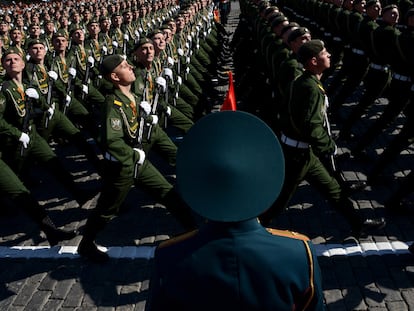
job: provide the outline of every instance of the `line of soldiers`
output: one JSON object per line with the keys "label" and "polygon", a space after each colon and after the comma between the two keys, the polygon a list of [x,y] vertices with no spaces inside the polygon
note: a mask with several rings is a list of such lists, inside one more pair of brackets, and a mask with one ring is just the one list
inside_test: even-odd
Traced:
{"label": "line of soldiers", "polygon": [[[105,261],[109,257],[94,244],[95,236],[118,212],[132,184],[143,186],[171,212],[187,228],[194,228],[195,223],[173,186],[147,158],[150,151],[159,152],[171,166],[175,165],[177,147],[166,132],[173,127],[183,136],[202,115],[210,112],[209,102],[220,95],[215,90],[212,81],[224,66],[226,59],[223,54],[228,48],[228,35],[224,28],[213,20],[213,4],[206,0],[183,3],[179,6],[171,1],[142,2],[117,0],[110,2],[93,1],[89,4],[70,2],[64,9],[59,2],[25,10],[23,15],[28,18],[28,36],[17,27],[19,14],[15,20],[9,21],[10,15],[6,13],[0,25],[13,26],[3,28],[1,43],[2,87],[0,95],[0,132],[2,165],[7,166],[16,175],[13,179],[1,174],[0,189],[15,198],[28,197],[29,190],[24,187],[25,177],[35,160],[44,165],[71,193],[80,206],[97,193],[81,189],[48,143],[52,138],[57,142],[64,140],[76,146],[103,178],[103,189],[96,208],[88,219],[79,253],[94,261]],[[56,229],[42,211],[42,217],[35,217],[45,232],[51,245],[73,237],[76,233]],[[26,209],[33,212],[40,210],[32,198]],[[60,24],[51,26],[51,14],[59,19]],[[19,189],[18,193],[4,185],[11,182]],[[65,22],[65,13],[70,13],[71,24]],[[39,9],[40,17],[35,13]]]}
{"label": "line of soldiers", "polygon": [[[380,182],[385,169],[412,143],[413,134],[411,122],[413,111],[414,88],[413,83],[414,63],[411,56],[414,50],[414,6],[412,1],[386,2],[381,2],[377,0],[363,1],[352,1],[346,0],[342,2],[315,2],[309,1],[305,7],[301,1],[289,3],[292,15],[307,25],[329,43],[334,53],[341,56],[337,61],[341,66],[331,81],[326,81],[328,85],[327,91],[331,98],[333,114],[340,126],[339,139],[344,140],[356,141],[351,148],[351,155],[360,158],[366,156],[372,143],[385,131],[393,125],[397,117],[401,116],[403,120],[403,127],[399,134],[385,148],[385,152],[378,157],[368,174],[368,180],[372,185]],[[388,98],[388,102],[380,112],[378,119],[359,137],[353,132],[358,122],[380,97]],[[342,119],[338,119],[340,111],[347,99],[351,97],[361,85],[363,92],[356,105],[349,114]],[[392,206],[387,202],[391,208],[398,208],[399,204]],[[399,200],[392,199],[393,203]]]}
{"label": "line of soldiers", "polygon": [[[335,57],[331,56],[330,41],[320,40],[320,31],[316,31],[313,20],[305,14],[300,19],[293,13],[290,7],[294,3],[281,3],[276,6],[266,1],[242,1],[241,6],[242,12],[240,24],[234,35],[235,63],[237,78],[236,91],[244,104],[243,108],[256,114],[270,125],[281,140],[286,162],[286,178],[284,187],[278,199],[269,210],[259,217],[263,225],[269,225],[273,218],[286,208],[299,183],[305,179],[321,191],[330,202],[349,222],[352,232],[352,236],[358,238],[368,230],[384,227],[386,221],[382,218],[362,217],[355,212],[355,202],[350,198],[353,192],[363,189],[367,185],[363,182],[349,183],[337,166],[337,146],[330,127],[329,120],[332,116],[328,107],[331,97],[325,84],[324,74],[329,74],[331,67],[335,67]],[[313,2],[304,1],[297,5],[302,10]],[[255,50],[247,50],[246,46],[256,46]],[[254,85],[247,86],[251,80],[255,81]],[[316,5],[324,2],[315,2]],[[337,73],[337,68],[333,72]]]}

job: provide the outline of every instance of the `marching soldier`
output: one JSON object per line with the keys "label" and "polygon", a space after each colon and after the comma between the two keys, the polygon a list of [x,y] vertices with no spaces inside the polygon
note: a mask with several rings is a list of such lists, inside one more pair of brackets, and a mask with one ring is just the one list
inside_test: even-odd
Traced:
{"label": "marching soldier", "polygon": [[0,116],[1,124],[14,136],[8,136],[2,145],[2,158],[16,173],[19,177],[24,175],[33,163],[32,160],[36,160],[51,172],[71,193],[77,201],[80,206],[90,198],[89,194],[80,190],[76,185],[71,175],[63,166],[44,138],[38,133],[35,122],[39,118],[43,118],[44,111],[48,109],[43,97],[37,89],[35,85],[27,85],[23,78],[25,63],[16,49],[10,48],[5,54],[2,59],[2,63],[7,73],[6,79],[3,83],[1,91],[5,98],[2,107]]}
{"label": "marching soldier", "polygon": [[[131,86],[135,80],[135,75],[132,67],[120,54],[106,57],[102,65],[102,75],[114,84],[113,93],[106,98],[102,130],[101,144],[104,150],[105,162],[104,186],[96,207],[88,218],[78,250],[79,254],[95,262],[103,262],[109,259],[108,255],[97,248],[94,242],[96,236],[112,218],[116,216],[132,185],[142,186],[164,204],[167,208],[180,222],[187,229],[195,228],[194,221],[188,208],[175,191],[173,187],[149,161],[146,157],[152,145],[158,143],[163,139],[167,143],[168,137],[157,124],[157,116],[151,115],[151,111],[147,102],[142,102],[140,98],[131,91]],[[170,140],[169,147],[169,160],[171,164],[175,164],[175,157],[176,149]]]}
{"label": "marching soldier", "polygon": [[281,124],[281,131],[280,135],[286,162],[286,175],[281,194],[273,205],[259,217],[262,224],[267,226],[275,216],[286,208],[300,182],[304,179],[316,184],[324,193],[337,210],[344,216],[351,226],[352,233],[357,239],[364,229],[383,227],[385,223],[384,219],[370,219],[362,220],[353,208],[353,202],[347,195],[336,178],[332,176],[322,162],[324,158],[332,160],[337,148],[330,134],[329,122],[327,118],[327,97],[320,79],[324,70],[330,67],[330,55],[321,40],[312,40],[303,44],[298,51],[298,59],[303,64],[305,71],[293,84],[291,94],[282,111],[280,120]]}

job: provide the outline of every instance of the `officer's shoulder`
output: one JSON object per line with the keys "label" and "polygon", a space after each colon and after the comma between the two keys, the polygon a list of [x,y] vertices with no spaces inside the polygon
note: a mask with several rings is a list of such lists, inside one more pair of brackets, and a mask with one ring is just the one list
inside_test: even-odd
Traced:
{"label": "officer's shoulder", "polygon": [[309,237],[303,234],[293,231],[287,230],[283,230],[270,228],[266,228],[267,231],[273,235],[278,236],[290,238],[304,241],[308,241],[310,240]]}
{"label": "officer's shoulder", "polygon": [[189,239],[195,236],[198,232],[198,230],[194,230],[180,235],[178,236],[165,241],[161,242],[158,246],[159,249],[163,249],[176,245]]}

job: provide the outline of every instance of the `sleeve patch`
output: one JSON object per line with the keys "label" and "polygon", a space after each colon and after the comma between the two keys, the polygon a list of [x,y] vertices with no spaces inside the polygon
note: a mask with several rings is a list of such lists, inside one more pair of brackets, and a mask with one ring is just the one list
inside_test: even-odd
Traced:
{"label": "sleeve patch", "polygon": [[111,127],[112,129],[118,131],[120,131],[122,128],[122,124],[120,119],[116,118],[112,118],[110,119]]}

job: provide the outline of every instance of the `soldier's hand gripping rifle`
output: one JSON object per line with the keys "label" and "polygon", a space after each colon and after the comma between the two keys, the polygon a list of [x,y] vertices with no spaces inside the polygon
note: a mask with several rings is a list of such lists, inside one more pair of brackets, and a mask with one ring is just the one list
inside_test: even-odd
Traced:
{"label": "soldier's hand gripping rifle", "polygon": [[91,68],[94,67],[95,60],[94,60],[93,56],[89,55],[87,59],[87,61],[85,73],[84,78],[82,82],[83,88],[82,97],[81,95],[82,100],[85,100],[85,98],[88,93],[88,89],[91,71]]}
{"label": "soldier's hand gripping rifle", "polygon": [[165,79],[161,77],[157,77],[155,81],[157,85],[156,91],[154,96],[153,101],[151,108],[151,112],[152,118],[148,131],[147,136],[148,140],[150,139],[153,126],[158,123],[158,107],[160,98],[160,94],[165,92],[166,86],[166,81]]}
{"label": "soldier's hand gripping rifle", "polygon": [[72,96],[72,92],[74,84],[73,82],[75,81],[76,75],[77,73],[75,68],[73,67],[74,63],[74,59],[73,58],[71,65],[68,70],[68,78],[66,90],[66,96],[64,96],[63,101],[63,114],[67,114],[67,110],[70,106]]}
{"label": "soldier's hand gripping rifle", "polygon": [[138,152],[140,156],[140,161],[135,162],[134,171],[134,176],[135,180],[138,176],[140,166],[143,162],[145,158],[145,153],[143,150],[143,146],[142,144],[144,132],[145,122],[145,115],[148,113],[144,110],[150,111],[150,106],[148,102],[141,102],[140,107],[141,110],[140,115],[138,134],[136,137],[136,143],[133,149],[137,152]]}
{"label": "soldier's hand gripping rifle", "polygon": [[[52,118],[54,113],[55,105],[52,101],[53,89],[54,84],[57,79],[58,79],[58,75],[55,71],[51,70],[48,73],[48,80],[47,97],[46,102],[48,109],[47,111],[47,115],[45,121],[45,127],[47,130],[49,122]],[[53,59],[51,67],[52,69],[54,64],[56,55],[55,50],[53,53]]]}
{"label": "soldier's hand gripping rifle", "polygon": [[33,104],[33,100],[39,99],[39,95],[37,91],[32,87],[34,80],[34,76],[35,66],[33,66],[32,76],[30,82],[29,86],[25,92],[25,106],[25,113],[22,128],[22,133],[26,134],[22,135],[19,140],[21,141],[20,155],[25,156],[30,140],[29,135],[31,129],[30,124],[31,119],[34,115]]}

